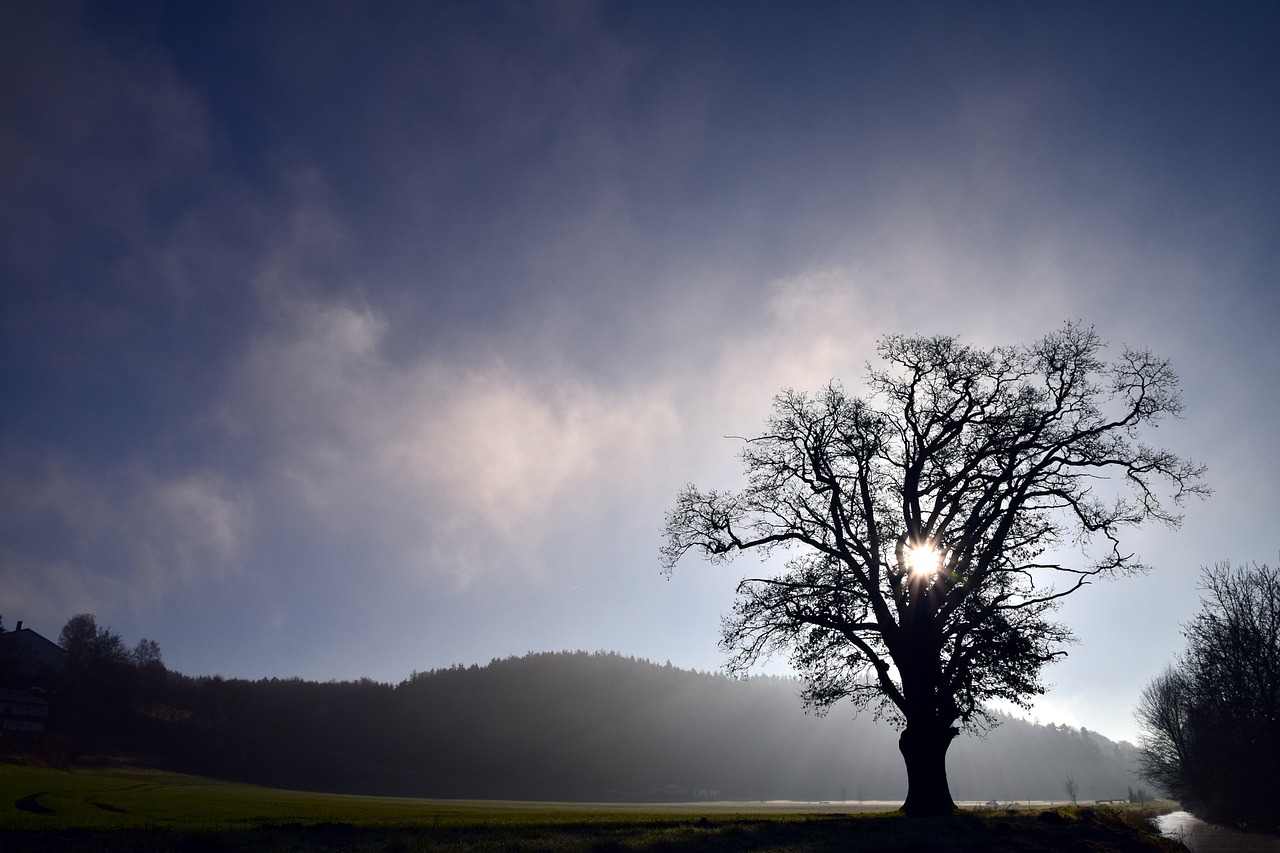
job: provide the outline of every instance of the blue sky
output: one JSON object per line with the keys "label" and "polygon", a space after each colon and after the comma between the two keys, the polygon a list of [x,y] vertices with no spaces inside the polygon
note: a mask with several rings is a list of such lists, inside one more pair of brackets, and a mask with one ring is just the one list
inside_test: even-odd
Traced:
{"label": "blue sky", "polygon": [[0,613],[54,637],[69,615],[88,610],[127,639],[156,638],[169,666],[191,674],[399,680],[418,670],[538,650],[607,649],[700,669],[719,668],[718,624],[749,561],[722,568],[687,561],[668,581],[656,561],[663,515],[683,482],[732,487],[739,475],[734,436],[753,432],[781,388],[816,389],[835,377],[856,389],[880,334],[950,332],[979,345],[1028,342],[1072,319],[1094,325],[1111,345],[1147,347],[1171,359],[1184,384],[1185,419],[1162,425],[1150,439],[1207,464],[1214,497],[1189,507],[1182,529],[1143,528],[1128,539],[1155,571],[1083,590],[1061,612],[1079,636],[1036,714],[1132,740],[1136,694],[1181,648],[1179,628],[1198,608],[1197,568],[1220,560],[1275,562],[1279,469],[1275,447],[1280,196],[1279,19],[1270,4],[1010,4],[5,2],[0,7],[0,514]]}

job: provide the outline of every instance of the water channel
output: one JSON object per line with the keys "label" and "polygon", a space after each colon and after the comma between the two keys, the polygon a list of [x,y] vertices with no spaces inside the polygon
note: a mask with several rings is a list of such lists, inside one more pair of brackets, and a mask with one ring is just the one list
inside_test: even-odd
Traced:
{"label": "water channel", "polygon": [[1206,823],[1183,810],[1159,816],[1155,821],[1162,835],[1179,840],[1193,853],[1280,853],[1280,837],[1265,835],[1248,834]]}

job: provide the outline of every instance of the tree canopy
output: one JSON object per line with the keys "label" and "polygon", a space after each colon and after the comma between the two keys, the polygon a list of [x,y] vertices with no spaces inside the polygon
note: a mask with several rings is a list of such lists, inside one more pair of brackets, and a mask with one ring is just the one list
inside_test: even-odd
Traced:
{"label": "tree canopy", "polygon": [[1201,466],[1142,441],[1141,430],[1182,411],[1177,378],[1166,360],[1128,347],[1113,361],[1103,361],[1103,344],[1093,329],[1070,324],[1030,345],[976,348],[949,336],[886,336],[877,346],[882,366],[868,368],[866,398],[853,397],[835,382],[815,396],[788,390],[778,395],[764,434],[747,440],[741,453],[748,484],[739,491],[705,491],[686,485],[667,517],[662,560],[667,572],[690,550],[722,562],[744,551],[789,551],[783,571],[744,579],[722,632],[731,670],[742,672],[764,657],[786,652],[806,683],[805,700],[820,711],[845,698],[906,723],[900,744],[910,775],[907,812],[932,813],[952,808],[945,775],[945,750],[960,726],[986,722],[985,702],[998,698],[1020,705],[1044,690],[1040,675],[1071,635],[1049,617],[1059,601],[1096,578],[1146,570],[1138,557],[1121,546],[1122,531],[1147,521],[1179,524],[1177,509],[1189,496],[1206,494]]}

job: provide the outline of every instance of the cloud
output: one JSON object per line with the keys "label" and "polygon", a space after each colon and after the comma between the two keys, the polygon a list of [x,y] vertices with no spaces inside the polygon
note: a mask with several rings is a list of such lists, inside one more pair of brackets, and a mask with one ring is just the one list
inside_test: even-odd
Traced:
{"label": "cloud", "polygon": [[671,439],[678,420],[658,388],[607,389],[556,368],[535,364],[516,366],[497,356],[472,360],[464,353],[456,363],[422,358],[397,365],[385,352],[389,321],[374,309],[339,300],[294,301],[286,317],[249,347],[244,361],[236,417],[264,434],[272,450],[270,487],[328,528],[361,539],[395,568],[465,586],[488,574],[535,575],[546,570],[547,541],[574,521],[585,523],[602,501],[625,499],[628,481],[644,480],[643,467],[661,442]]}
{"label": "cloud", "polygon": [[253,498],[247,490],[212,472],[191,471],[167,479],[152,475],[136,475],[130,513],[138,521],[126,539],[126,548],[137,560],[139,572],[147,572],[159,587],[174,580],[189,582],[205,579],[221,580],[239,573],[243,568],[237,559],[253,527]]}
{"label": "cloud", "polygon": [[193,471],[165,477],[138,465],[98,466],[50,455],[33,464],[10,453],[0,479],[0,528],[7,544],[0,556],[0,574],[10,606],[43,612],[55,605],[62,611],[141,609],[154,604],[176,589],[225,580],[242,571],[241,555],[253,526],[252,500],[247,491],[213,472]]}

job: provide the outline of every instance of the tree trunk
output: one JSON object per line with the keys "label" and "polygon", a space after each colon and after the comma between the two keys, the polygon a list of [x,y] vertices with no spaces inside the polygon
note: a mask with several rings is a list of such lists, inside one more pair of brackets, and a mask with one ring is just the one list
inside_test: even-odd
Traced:
{"label": "tree trunk", "polygon": [[955,811],[955,805],[950,794],[946,770],[946,753],[958,730],[950,726],[912,724],[908,722],[907,728],[900,734],[899,747],[905,761],[908,778],[908,795],[901,809],[908,816],[927,816],[950,815]]}

